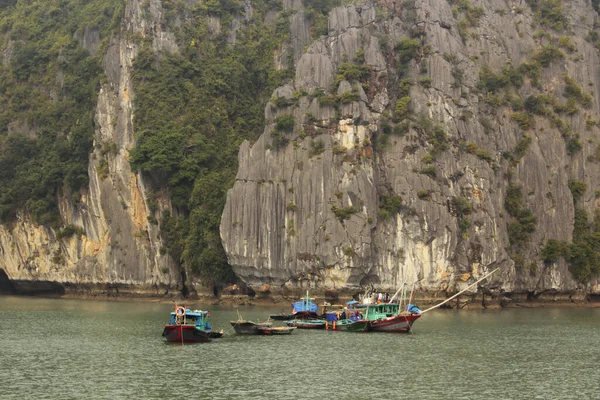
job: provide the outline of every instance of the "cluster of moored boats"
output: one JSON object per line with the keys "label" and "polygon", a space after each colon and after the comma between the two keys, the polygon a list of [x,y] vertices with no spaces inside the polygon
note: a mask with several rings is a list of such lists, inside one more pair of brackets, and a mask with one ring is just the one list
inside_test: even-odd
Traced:
{"label": "cluster of moored boats", "polygon": [[[288,314],[271,314],[267,322],[255,322],[242,319],[238,313],[238,321],[230,321],[237,335],[283,335],[290,334],[296,329],[330,329],[338,331],[361,332],[396,332],[400,333],[411,332],[413,323],[425,313],[446,303],[460,295],[499,270],[496,268],[454,295],[435,305],[422,311],[412,303],[413,295],[412,289],[410,296],[406,297],[405,285],[394,295],[390,301],[381,301],[381,296],[376,300],[370,298],[362,303],[354,300],[343,305],[335,306],[324,304],[320,315],[317,304],[313,303],[307,292],[306,297],[292,304],[292,312]],[[170,321],[164,328],[163,335],[168,342],[187,343],[206,342],[223,336],[223,330],[217,332],[213,331],[208,321],[209,311],[193,310],[177,305],[175,311],[171,312]],[[282,321],[287,326],[273,326],[273,321]],[[399,298],[395,297],[402,289],[402,294]]]}
{"label": "cluster of moored boats", "polygon": [[[312,302],[307,293],[306,297],[292,304],[292,313],[271,314],[267,322],[257,322],[245,320],[238,314],[238,320],[229,322],[237,335],[289,335],[296,329],[329,329],[338,331],[361,332],[410,332],[413,324],[421,315],[421,310],[411,303],[403,308],[401,302],[391,301],[387,303],[361,304],[354,300],[339,306],[324,304],[319,315],[318,310],[318,305]],[[201,310],[193,310],[180,306],[176,306],[175,311],[171,312],[170,321],[164,328],[163,335],[168,342],[183,343],[206,342],[223,336],[223,330],[214,332],[208,319],[210,312]],[[273,326],[277,322],[283,322],[285,326]]]}
{"label": "cluster of moored boats", "polygon": [[396,301],[362,304],[354,300],[347,303],[343,306],[332,306],[328,304],[323,305],[323,310],[321,314],[317,314],[317,305],[312,302],[307,293],[306,298],[292,304],[293,308],[292,314],[286,315],[271,315],[269,319],[278,320],[284,320],[287,326],[305,329],[328,329],[340,331],[361,332],[396,332],[403,333],[410,332],[412,325],[421,315],[421,310],[412,304],[408,304],[406,308],[402,307],[402,302]]}

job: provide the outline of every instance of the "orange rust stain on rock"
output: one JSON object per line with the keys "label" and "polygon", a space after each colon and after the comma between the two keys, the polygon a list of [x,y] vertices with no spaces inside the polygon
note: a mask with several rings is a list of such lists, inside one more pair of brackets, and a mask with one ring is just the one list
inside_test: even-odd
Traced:
{"label": "orange rust stain on rock", "polygon": [[141,229],[146,226],[147,222],[147,216],[146,207],[144,201],[137,183],[137,176],[133,173],[132,173],[130,190],[132,202],[133,212],[133,221],[137,228]]}
{"label": "orange rust stain on rock", "polygon": [[96,255],[100,253],[101,246],[100,243],[91,243],[90,248],[90,252],[92,255]]}
{"label": "orange rust stain on rock", "polygon": [[481,201],[485,200],[484,199],[484,192],[480,189],[476,187],[473,190],[473,197]]}
{"label": "orange rust stain on rock", "polygon": [[107,231],[103,239],[99,242],[87,240],[87,237],[83,236],[84,246],[84,255],[96,255],[100,254],[102,250],[108,246],[111,240]]}

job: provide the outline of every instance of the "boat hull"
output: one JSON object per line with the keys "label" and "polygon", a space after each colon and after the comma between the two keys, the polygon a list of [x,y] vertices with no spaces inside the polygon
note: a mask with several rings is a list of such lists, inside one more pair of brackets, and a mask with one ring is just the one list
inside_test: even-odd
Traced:
{"label": "boat hull", "polygon": [[296,319],[319,319],[323,316],[321,316],[315,312],[309,311],[301,311],[291,314],[270,314],[268,319],[279,321],[286,321]]}
{"label": "boat hull", "polygon": [[301,320],[297,319],[295,320],[287,321],[286,324],[290,327],[295,327],[299,329],[325,329],[326,325],[326,321],[324,320]]}
{"label": "boat hull", "polygon": [[292,314],[270,314],[269,317],[269,319],[277,321],[286,321],[294,318]]}
{"label": "boat hull", "polygon": [[224,332],[222,329],[221,331],[214,332],[216,331],[211,331],[208,333],[210,338],[212,339],[215,338],[219,338],[223,337],[224,333]]}
{"label": "boat hull", "polygon": [[237,334],[244,335],[255,335],[259,334],[259,328],[268,328],[272,327],[272,323],[257,323],[250,321],[230,321],[231,324]]}
{"label": "boat hull", "polygon": [[258,334],[263,335],[288,335],[292,333],[296,328],[294,327],[262,327],[258,328]]}
{"label": "boat hull", "polygon": [[196,343],[211,342],[211,332],[199,329],[195,326],[177,325],[165,325],[162,335],[166,340],[167,342],[174,343]]}
{"label": "boat hull", "polygon": [[341,330],[344,330],[350,332],[367,332],[370,330],[370,326],[369,321],[363,320],[358,320],[344,326],[343,325]]}
{"label": "boat hull", "polygon": [[349,331],[352,326],[354,326],[354,329],[358,329],[362,325],[356,323],[361,321],[356,321],[349,319],[341,319],[343,320],[331,321],[333,322],[328,322],[326,329],[329,329],[339,331]]}
{"label": "boat hull", "polygon": [[420,318],[420,314],[416,314],[404,315],[400,314],[391,317],[379,319],[377,320],[369,321],[369,330],[376,332],[387,332],[406,333],[410,332],[412,325],[416,319]]}

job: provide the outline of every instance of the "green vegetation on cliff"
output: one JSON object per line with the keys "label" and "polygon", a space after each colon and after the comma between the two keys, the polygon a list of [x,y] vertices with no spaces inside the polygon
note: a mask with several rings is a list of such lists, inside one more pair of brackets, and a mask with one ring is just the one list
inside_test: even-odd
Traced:
{"label": "green vegetation on cliff", "polygon": [[556,31],[563,31],[568,25],[568,20],[562,9],[563,0],[526,0],[526,2],[531,7],[535,14],[535,19],[541,26],[550,28]]}
{"label": "green vegetation on cliff", "polygon": [[570,243],[553,239],[548,240],[542,251],[541,255],[544,261],[548,263],[552,263],[558,261],[559,257],[563,257],[568,262],[570,271],[576,281],[585,282],[591,275],[600,273],[600,209],[596,208],[594,212],[594,218],[591,224],[588,218],[588,214],[579,204],[580,199],[584,195],[587,188],[586,184],[582,182],[571,180],[569,183],[569,188],[572,194],[575,207],[574,212],[574,220],[572,242]]}
{"label": "green vegetation on cliff", "polygon": [[[71,195],[76,202],[79,198],[79,191],[88,184],[87,168],[94,130],[93,115],[102,72],[101,57],[109,35],[120,23],[123,11],[123,0],[107,0],[100,2],[91,2],[82,0],[4,1],[0,10],[0,53],[5,58],[0,68],[0,221],[5,222],[11,221],[19,210],[33,215],[36,222],[57,227],[62,225],[57,205],[57,195]],[[81,46],[86,30],[98,34],[101,41],[92,45],[98,46],[97,56]]]}
{"label": "green vegetation on cliff", "polygon": [[[223,29],[215,36],[208,25],[209,16],[214,14],[211,3],[189,6],[181,2],[164,2],[170,7],[165,26],[174,27],[181,54],[155,54],[149,43],[143,41],[134,65],[136,147],[131,152],[131,166],[151,177],[155,186],[169,187],[172,197],[172,204],[179,212],[175,215],[164,213],[161,225],[165,248],[174,259],[207,280],[217,283],[232,280],[233,276],[220,241],[219,226],[227,190],[232,186],[237,169],[237,154],[242,140],[256,140],[264,128],[264,108],[274,89],[290,77],[292,70],[275,70],[274,56],[286,38],[285,31],[277,32],[279,24],[264,23],[266,10],[281,9],[280,2],[253,1],[254,12],[247,24],[237,31],[234,44],[231,39],[229,25],[235,18],[242,19],[243,3],[234,1],[217,6]],[[277,120],[277,131],[282,137],[294,124],[293,116],[285,114]],[[279,19],[286,17],[287,13],[280,13]],[[179,25],[168,19],[183,21]]]}
{"label": "green vegetation on cliff", "polygon": [[310,30],[311,38],[315,39],[328,33],[328,14],[331,9],[342,4],[342,0],[303,0],[303,5],[305,8],[305,14],[310,23]]}

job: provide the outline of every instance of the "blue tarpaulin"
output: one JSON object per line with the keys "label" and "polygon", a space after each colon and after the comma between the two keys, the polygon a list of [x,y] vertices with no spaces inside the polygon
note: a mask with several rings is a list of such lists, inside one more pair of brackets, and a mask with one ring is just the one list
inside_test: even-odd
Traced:
{"label": "blue tarpaulin", "polygon": [[420,314],[422,312],[416,305],[412,304],[407,304],[406,308],[408,312],[416,314]]}
{"label": "blue tarpaulin", "polygon": [[300,301],[292,303],[292,305],[294,312],[314,312],[316,313],[318,309],[317,305],[309,301]]}
{"label": "blue tarpaulin", "polygon": [[333,312],[330,312],[326,313],[326,320],[330,322],[336,321],[338,320],[337,313]]}

